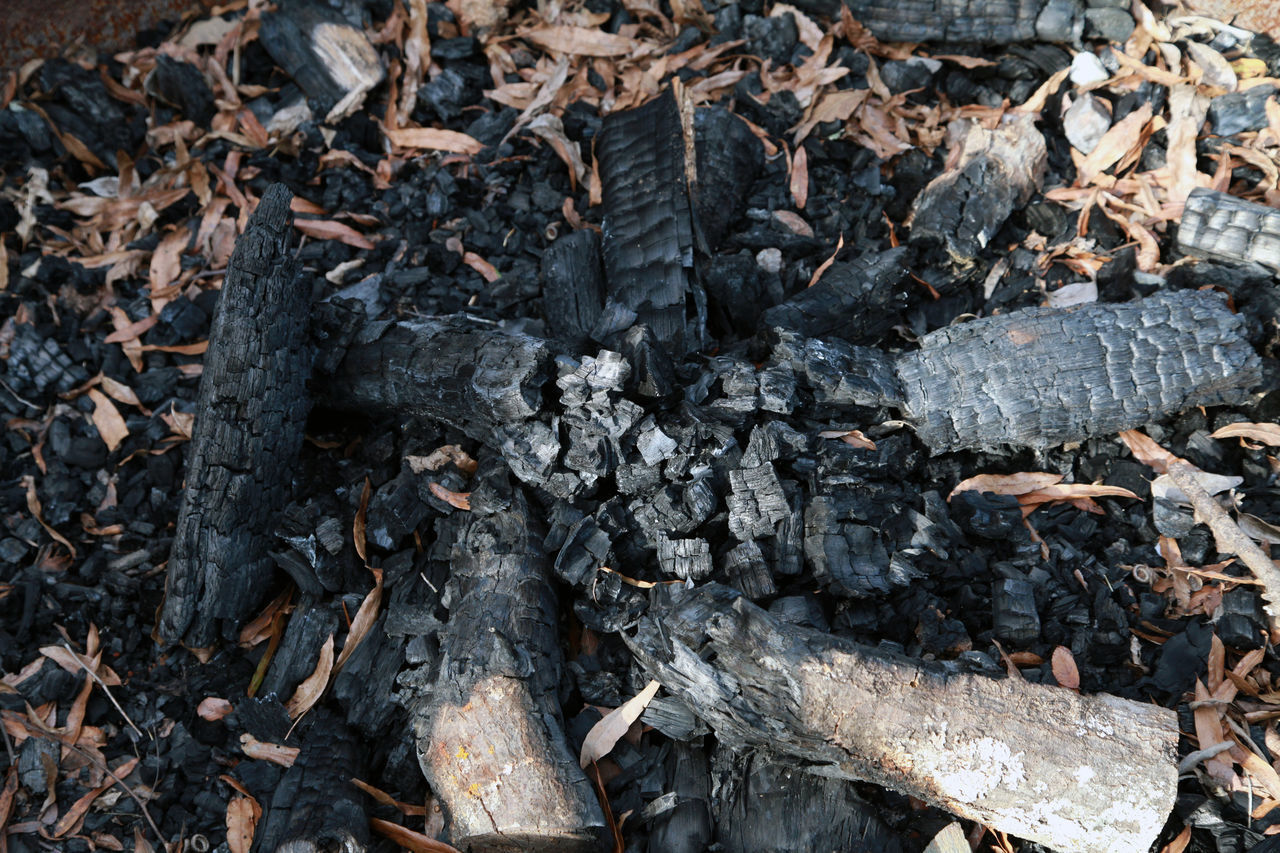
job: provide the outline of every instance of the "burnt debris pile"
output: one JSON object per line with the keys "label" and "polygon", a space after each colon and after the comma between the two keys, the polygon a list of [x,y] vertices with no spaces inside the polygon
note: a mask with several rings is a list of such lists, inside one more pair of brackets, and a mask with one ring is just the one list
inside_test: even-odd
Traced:
{"label": "burnt debris pile", "polygon": [[0,407],[8,420],[0,556],[0,705],[6,740],[0,811],[10,849],[210,842],[239,850],[388,849],[667,850],[921,850],[944,828],[1018,850],[1245,850],[1275,826],[1278,800],[1274,566],[1277,289],[1276,110],[1280,55],[1266,37],[1204,19],[1161,19],[1104,2],[689,4],[524,9],[504,4],[291,0],[190,16],[111,57],[54,59],[13,72],[1,114]]}

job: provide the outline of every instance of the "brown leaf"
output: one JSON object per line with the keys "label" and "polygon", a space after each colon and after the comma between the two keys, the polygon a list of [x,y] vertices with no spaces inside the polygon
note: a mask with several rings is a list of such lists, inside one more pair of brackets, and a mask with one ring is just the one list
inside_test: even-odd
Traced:
{"label": "brown leaf", "polygon": [[42,512],[42,507],[37,494],[34,476],[29,474],[22,477],[22,482],[26,491],[26,501],[29,512],[54,540],[65,546],[74,559],[78,555],[74,546],[43,519]]}
{"label": "brown leaf", "polygon": [[149,283],[151,296],[155,299],[162,290],[178,279],[181,272],[181,257],[191,238],[190,232],[184,227],[179,227],[166,234],[152,254],[149,269]]}
{"label": "brown leaf", "polygon": [[376,621],[379,612],[383,591],[383,571],[375,568],[371,570],[376,583],[363,600],[351,625],[347,638],[334,666],[334,676],[339,673],[347,660],[363,640]]}
{"label": "brown leaf", "polygon": [[108,397],[97,389],[91,389],[87,394],[96,406],[92,415],[92,420],[109,451],[114,451],[129,434],[128,428],[123,418]]}
{"label": "brown leaf", "polygon": [[793,234],[806,237],[813,237],[814,233],[812,227],[800,216],[792,211],[784,210],[778,210],[773,213],[774,219],[787,227]]}
{"label": "brown leaf", "polygon": [[806,286],[811,287],[819,281],[824,273],[831,267],[839,253],[843,249],[844,243],[843,231],[841,232],[836,248],[831,255],[818,266]]}
{"label": "brown leaf", "polygon": [[456,848],[423,834],[391,822],[378,818],[370,818],[370,825],[375,831],[413,853],[461,853]]}
{"label": "brown leaf", "polygon": [[128,386],[106,375],[100,375],[100,387],[110,397],[119,402],[134,406],[147,416],[152,414],[150,410],[142,404],[134,391]]}
{"label": "brown leaf", "polygon": [[466,251],[463,255],[463,262],[481,275],[487,282],[492,283],[501,278],[501,274],[493,265],[476,253],[471,251]]}
{"label": "brown leaf", "polygon": [[228,803],[226,815],[227,843],[231,853],[250,853],[258,822],[261,818],[262,808],[253,797],[240,796],[234,798]]}
{"label": "brown leaf", "polygon": [[429,812],[426,806],[410,804],[395,800],[391,795],[372,785],[357,778],[351,778],[350,783],[366,793],[380,804],[394,808],[407,816],[425,817]]}
{"label": "brown leaf", "polygon": [[439,484],[438,482],[433,481],[428,485],[432,495],[454,507],[461,510],[468,511],[471,509],[470,502],[470,493],[461,493],[452,491]]}
{"label": "brown leaf", "polygon": [[1124,497],[1134,499],[1139,499],[1137,495],[1125,488],[1098,484],[1064,484],[1058,483],[1018,495],[1019,503],[1025,506],[1060,501],[1069,501],[1081,498],[1106,497]]}
{"label": "brown leaf", "polygon": [[334,663],[334,636],[331,632],[320,651],[319,659],[313,673],[298,685],[294,693],[286,703],[286,708],[291,718],[295,721],[314,706],[327,687]]}
{"label": "brown leaf", "polygon": [[198,704],[197,712],[200,717],[207,721],[216,721],[224,718],[234,710],[234,706],[227,700],[219,697],[207,697]]}
{"label": "brown leaf", "polygon": [[586,177],[586,169],[578,143],[568,138],[565,132],[560,118],[549,113],[543,113],[528,123],[527,129],[550,144],[557,155],[566,165],[569,170],[571,190],[575,192],[578,184],[584,182]]}
{"label": "brown leaf", "polygon": [[648,53],[647,46],[637,40],[598,29],[567,25],[556,25],[522,32],[522,37],[549,51],[566,54],[598,57],[627,56],[637,58]]}
{"label": "brown leaf", "polygon": [[1082,160],[1077,169],[1078,175],[1077,183],[1082,186],[1091,183],[1095,177],[1118,162],[1128,153],[1138,139],[1144,126],[1151,120],[1153,111],[1150,102],[1146,102],[1115,124],[1106,132],[1093,150]]}
{"label": "brown leaf", "polygon": [[405,460],[414,474],[420,474],[426,471],[437,471],[450,461],[460,471],[467,474],[475,473],[478,463],[458,445],[443,445],[424,457],[414,456],[407,456]]}
{"label": "brown leaf", "polygon": [[353,540],[357,554],[366,565],[368,561],[367,554],[366,527],[367,510],[372,488],[370,479],[366,477],[359,504],[353,523]]}
{"label": "brown leaf", "polygon": [[[55,838],[59,838],[75,830],[83,820],[89,809],[95,800],[116,784],[114,778],[91,790],[78,799],[57,822],[51,829],[51,835]],[[135,757],[130,759],[111,771],[119,778],[123,778],[129,775],[141,759]]]}
{"label": "brown leaf", "polygon": [[1055,678],[1060,686],[1073,690],[1078,690],[1080,683],[1078,669],[1070,650],[1063,646],[1057,646],[1053,652],[1051,660],[1051,667]]}
{"label": "brown leaf", "polygon": [[1169,463],[1177,461],[1178,457],[1166,450],[1145,434],[1136,430],[1126,430],[1118,434],[1136,459],[1161,474],[1166,474]]}
{"label": "brown leaf", "polygon": [[461,132],[431,128],[384,129],[389,140],[399,148],[443,151],[471,155],[477,154],[484,149],[484,145],[473,137]]}
{"label": "brown leaf", "polygon": [[291,767],[297,759],[300,749],[296,747],[289,747],[272,743],[260,741],[248,733],[243,733],[239,739],[242,752],[247,756],[256,760],[264,760],[285,767]]}
{"label": "brown leaf", "polygon": [[875,442],[868,438],[859,430],[835,430],[819,432],[819,437],[824,439],[837,438],[856,448],[873,451],[877,449]]}
{"label": "brown leaf", "polygon": [[982,67],[995,67],[998,63],[993,60],[970,56],[953,54],[932,54],[931,58],[956,64],[966,69],[972,69]]}
{"label": "brown leaf", "polygon": [[805,148],[801,145],[796,150],[792,160],[789,188],[793,200],[797,209],[804,210],[809,190],[809,181],[807,155]]}
{"label": "brown leaf", "polygon": [[585,737],[580,755],[580,766],[584,768],[608,754],[642,713],[659,689],[660,685],[656,680],[651,680],[641,692],[616,709],[607,714],[591,728]]}
{"label": "brown leaf", "polygon": [[1063,479],[1063,475],[1044,472],[1024,472],[1006,475],[998,475],[984,474],[965,479],[955,487],[949,495],[948,500],[959,492],[968,491],[991,492],[1004,495],[1019,495],[1038,490],[1057,484]]}
{"label": "brown leaf", "polygon": [[1212,433],[1210,437],[1215,438],[1227,438],[1236,437],[1253,439],[1272,446],[1280,446],[1280,425],[1272,423],[1237,423],[1225,426]]}
{"label": "brown leaf", "polygon": [[373,249],[375,245],[372,241],[349,226],[333,220],[303,219],[295,219],[293,224],[296,229],[306,235],[323,240],[333,239],[356,248],[367,249]]}

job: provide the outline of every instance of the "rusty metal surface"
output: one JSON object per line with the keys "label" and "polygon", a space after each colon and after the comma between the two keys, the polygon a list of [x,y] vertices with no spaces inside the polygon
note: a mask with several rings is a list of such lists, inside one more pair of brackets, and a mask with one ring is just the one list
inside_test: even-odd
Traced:
{"label": "rusty metal surface", "polygon": [[32,58],[46,58],[58,55],[64,48],[81,40],[86,44],[105,49],[132,47],[136,33],[165,20],[177,21],[184,12],[206,10],[215,0],[0,0],[0,71],[15,68]]}

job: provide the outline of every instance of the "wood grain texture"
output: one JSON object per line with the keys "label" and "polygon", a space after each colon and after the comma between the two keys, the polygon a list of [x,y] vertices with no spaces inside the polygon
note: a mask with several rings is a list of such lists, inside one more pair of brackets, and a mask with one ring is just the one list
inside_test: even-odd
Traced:
{"label": "wood grain texture", "polygon": [[958,815],[1056,849],[1088,853],[1145,853],[1163,826],[1177,795],[1177,716],[1172,710],[1104,695],[1083,696],[1066,689],[943,669],[809,629],[783,623],[727,586],[709,584],[662,601],[644,617],[627,643],[648,672],[713,727],[720,742],[736,749],[769,749],[824,775],[869,781],[908,794]]}

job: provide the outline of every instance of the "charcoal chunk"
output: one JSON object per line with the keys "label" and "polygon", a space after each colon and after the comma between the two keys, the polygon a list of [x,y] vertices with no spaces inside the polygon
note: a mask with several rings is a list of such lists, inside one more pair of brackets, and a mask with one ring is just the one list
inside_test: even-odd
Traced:
{"label": "charcoal chunk", "polygon": [[994,583],[992,593],[993,625],[996,636],[1003,640],[1021,645],[1030,644],[1040,637],[1041,626],[1035,600],[1034,587],[1030,582],[1013,578],[1005,578]]}

